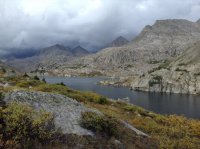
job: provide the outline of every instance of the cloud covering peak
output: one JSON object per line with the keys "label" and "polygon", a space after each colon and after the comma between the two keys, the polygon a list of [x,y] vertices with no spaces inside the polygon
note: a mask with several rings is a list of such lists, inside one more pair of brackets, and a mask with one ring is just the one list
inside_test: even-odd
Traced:
{"label": "cloud covering peak", "polygon": [[91,50],[95,47],[99,47],[103,46],[116,37],[122,35],[129,39],[133,38],[137,34],[138,34],[145,25],[151,24],[158,19],[164,19],[175,18],[188,19],[192,21],[199,19],[200,9],[200,0],[161,0],[163,1],[157,0],[0,0],[0,53],[5,53],[9,50],[30,49],[36,49],[52,45],[57,43],[67,45],[71,45],[80,44]]}

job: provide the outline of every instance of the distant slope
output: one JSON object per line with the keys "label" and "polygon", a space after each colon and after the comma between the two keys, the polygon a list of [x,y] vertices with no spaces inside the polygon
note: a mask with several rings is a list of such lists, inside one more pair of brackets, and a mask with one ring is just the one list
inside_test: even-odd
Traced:
{"label": "distant slope", "polygon": [[121,36],[118,37],[114,40],[111,42],[110,46],[113,47],[120,47],[130,42],[125,38]]}
{"label": "distant slope", "polygon": [[88,51],[79,45],[79,46],[76,47],[71,50],[74,56],[78,56],[78,57],[87,55],[90,53]]}
{"label": "distant slope", "polygon": [[73,53],[70,48],[57,44],[43,49],[41,50],[35,55],[31,57],[22,59],[14,59],[6,62],[8,64],[22,71],[28,71],[26,72],[32,71],[39,68],[42,69],[53,69],[64,63],[73,59],[76,57],[83,56],[81,55],[86,55],[86,50],[82,48],[77,48]]}
{"label": "distant slope", "polygon": [[110,67],[114,67],[117,69],[121,66],[126,65],[124,66],[131,65],[138,63],[142,63],[161,62],[170,58],[176,57],[182,53],[192,44],[196,42],[200,39],[200,26],[199,22],[193,22],[186,20],[172,19],[167,20],[160,20],[156,21],[154,25],[150,26],[150,25],[146,26],[139,35],[128,44],[121,47],[112,47],[104,49],[97,53],[92,55],[87,56],[76,61],[74,61],[74,65],[82,65],[91,66],[92,69],[95,68]]}

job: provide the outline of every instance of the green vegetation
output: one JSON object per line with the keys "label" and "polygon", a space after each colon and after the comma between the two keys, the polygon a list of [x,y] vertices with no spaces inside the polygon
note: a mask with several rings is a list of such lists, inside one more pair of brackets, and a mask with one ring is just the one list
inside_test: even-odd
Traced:
{"label": "green vegetation", "polygon": [[[100,140],[95,140],[94,138],[82,137],[73,135],[68,137],[67,141],[71,144],[75,145],[79,142],[84,144],[88,144],[92,146],[91,148],[97,145],[103,148],[111,148],[114,146],[100,146],[103,144],[113,144],[112,138],[119,139],[123,143],[132,145],[137,144],[135,148],[139,148],[138,146],[145,143],[141,143],[141,138],[137,138],[136,136],[132,136],[133,133],[128,132],[120,126],[117,128],[113,126],[117,131],[113,132],[111,128],[111,132],[107,131],[108,127],[105,123],[109,123],[112,127],[112,124],[118,123],[118,120],[122,120],[127,122],[138,129],[150,135],[150,141],[159,146],[158,148],[165,149],[169,149],[180,148],[182,149],[199,148],[200,144],[200,120],[188,119],[182,116],[170,115],[171,116],[157,114],[143,109],[137,106],[126,103],[125,102],[113,101],[106,99],[99,95],[91,92],[83,92],[74,90],[69,88],[65,86],[53,84],[48,84],[41,81],[30,78],[25,78],[22,76],[17,77],[11,77],[3,78],[3,79],[13,85],[9,87],[0,88],[0,92],[7,92],[13,90],[22,90],[41,91],[45,92],[58,93],[72,98],[84,103],[87,107],[96,109],[102,112],[105,116],[101,117],[94,115],[88,113],[82,116],[85,118],[85,127],[89,127],[97,133],[104,134],[110,138],[103,139],[102,140],[102,135],[96,137]],[[42,135],[38,135],[37,131],[35,131],[34,139],[39,137],[41,142],[45,141],[41,139],[44,135],[41,130]],[[163,79],[159,76],[154,76],[153,80],[158,83]],[[34,121],[24,121],[32,125],[37,126],[41,124],[39,122],[31,123]],[[13,136],[9,139],[15,142],[21,140],[16,138],[16,136],[12,135]],[[22,115],[25,120],[29,119],[30,114],[28,115]],[[118,135],[125,138],[118,138],[116,134],[119,134],[119,132],[124,135]],[[4,125],[4,133],[7,129]],[[26,87],[31,84],[32,88]],[[28,107],[27,111],[29,111],[32,108]],[[20,111],[25,110],[24,108],[21,108]],[[11,130],[15,127],[9,127]],[[38,130],[38,127],[34,127],[35,129]],[[11,116],[15,114],[11,112]],[[26,135],[26,132],[21,134]],[[133,140],[138,140],[134,143]],[[1,113],[1,118],[2,120],[2,111]],[[97,121],[100,122],[96,125]],[[26,129],[27,127],[22,128],[26,130]],[[24,85],[18,85],[20,84],[26,84]],[[30,112],[24,112],[27,114]],[[19,125],[22,122],[18,122]],[[112,134],[111,138],[109,134]],[[2,140],[1,134],[0,139]],[[8,113],[3,113],[8,115]],[[2,139],[5,141],[5,138]],[[40,115],[40,119],[42,119]]]}
{"label": "green vegetation", "polygon": [[120,125],[120,124],[114,117],[108,116],[97,114],[93,112],[86,112],[82,114],[82,120],[81,122],[82,126],[95,132],[105,133],[106,135],[111,136],[116,136],[120,135],[119,132],[118,128]]}
{"label": "green vegetation", "polygon": [[93,104],[90,106],[94,107],[99,110],[106,114],[111,115],[117,119],[121,119],[128,122],[132,125],[139,129],[148,134],[152,137],[153,141],[155,139],[158,144],[159,144],[159,148],[167,149],[182,148],[190,149],[191,148],[198,148],[200,143],[200,121],[191,119],[187,119],[181,116],[171,115],[169,116],[157,114],[150,112],[138,107],[124,102],[118,102],[120,101],[111,104],[113,105],[101,105]]}
{"label": "green vegetation", "polygon": [[98,103],[101,104],[107,104],[108,102],[108,101],[106,97],[100,97]]}
{"label": "green vegetation", "polygon": [[6,70],[7,69],[3,68],[0,70],[4,73],[6,73]]}
{"label": "green vegetation", "polygon": [[149,86],[151,87],[155,85],[156,84],[162,84],[162,77],[160,76],[156,76],[158,75],[154,76],[153,77],[149,82]]}
{"label": "green vegetation", "polygon": [[61,83],[57,83],[57,85],[67,86],[62,82]]}
{"label": "green vegetation", "polygon": [[23,76],[24,77],[29,77],[27,73],[25,72]]}
{"label": "green vegetation", "polygon": [[1,141],[5,142],[3,143],[11,143],[6,145],[8,146],[17,145],[22,146],[19,148],[27,148],[31,147],[32,143],[36,141],[42,144],[50,142],[54,139],[55,139],[55,135],[57,135],[55,127],[53,121],[53,116],[52,114],[45,111],[38,111],[40,112],[35,111],[29,106],[25,104],[14,102],[9,104],[5,107],[1,107],[0,112],[0,119],[2,123],[2,128],[3,132],[1,132]]}
{"label": "green vegetation", "polygon": [[183,63],[179,63],[178,66],[184,66],[188,64]]}
{"label": "green vegetation", "polygon": [[32,90],[40,91],[56,93],[58,93],[72,98],[75,99],[80,102],[94,102],[104,104],[104,103],[108,103],[106,99],[99,95],[91,92],[85,92],[74,90],[62,85],[58,84],[41,84],[32,88],[34,89]]}
{"label": "green vegetation", "polygon": [[42,80],[45,84],[46,82],[45,78],[44,77]]}
{"label": "green vegetation", "polygon": [[185,69],[176,68],[175,71],[179,71],[188,73],[189,71]]}
{"label": "green vegetation", "polygon": [[40,80],[38,76],[34,76],[33,79],[36,80]]}
{"label": "green vegetation", "polygon": [[200,72],[198,72],[194,74],[196,76],[200,76]]}
{"label": "green vegetation", "polygon": [[85,77],[89,77],[102,76],[103,74],[101,72],[97,71],[93,71],[89,73],[83,73],[79,74],[80,76]]}
{"label": "green vegetation", "polygon": [[165,69],[169,70],[170,68],[170,61],[166,61],[157,67],[152,69],[153,70],[148,71],[149,74],[154,72],[158,70]]}
{"label": "green vegetation", "polygon": [[154,139],[152,139],[150,140],[149,138],[136,135],[136,133],[128,128],[124,126],[124,124],[114,117],[106,114],[103,115],[95,113],[96,112],[86,112],[82,114],[82,116],[81,123],[82,127],[89,129],[96,133],[96,135],[101,134],[101,136],[103,136],[109,139],[109,138],[113,138],[119,140],[127,147],[136,148],[158,148],[156,143]]}

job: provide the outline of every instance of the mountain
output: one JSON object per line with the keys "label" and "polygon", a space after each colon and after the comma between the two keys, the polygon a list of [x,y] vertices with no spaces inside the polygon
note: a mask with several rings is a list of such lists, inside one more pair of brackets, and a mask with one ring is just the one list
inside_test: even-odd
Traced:
{"label": "mountain", "polygon": [[78,56],[84,56],[89,54],[89,52],[85,49],[79,45],[79,46],[76,47],[71,50],[73,54],[73,55]]}
{"label": "mountain", "polygon": [[111,42],[110,46],[113,47],[120,47],[130,42],[125,38],[121,36],[118,37],[114,40]]}
{"label": "mountain", "polygon": [[34,56],[22,59],[15,59],[7,61],[7,64],[16,68],[22,71],[27,71],[27,72],[36,70],[37,69],[54,69],[66,62],[71,60],[75,58],[75,57],[79,57],[85,53],[85,49],[77,48],[73,53],[72,50],[70,48],[57,44],[43,49],[37,52]]}
{"label": "mountain", "polygon": [[141,33],[128,44],[121,47],[112,47],[106,48],[96,53],[71,62],[65,65],[62,65],[59,69],[59,71],[63,71],[64,75],[67,72],[70,64],[70,67],[79,68],[75,71],[85,72],[85,73],[99,70],[102,73],[109,75],[116,74],[116,72],[119,72],[119,76],[123,75],[143,74],[147,72],[161,63],[167,60],[175,57],[181,54],[192,44],[196,42],[200,39],[200,26],[199,21],[193,22],[187,20],[179,19],[169,19],[167,20],[159,20],[155,22],[152,26],[148,25],[143,29]]}
{"label": "mountain", "polygon": [[164,92],[174,93],[195,94],[200,94],[200,58],[199,60],[200,54],[200,41],[198,42],[193,44],[189,46],[184,53],[170,61],[161,65],[158,67],[141,76],[133,81],[131,85],[133,89],[141,90],[143,91]]}

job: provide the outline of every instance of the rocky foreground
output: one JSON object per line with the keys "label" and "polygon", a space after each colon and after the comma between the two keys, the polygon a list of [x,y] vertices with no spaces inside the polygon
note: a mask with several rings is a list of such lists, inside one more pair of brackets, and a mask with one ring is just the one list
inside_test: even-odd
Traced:
{"label": "rocky foreground", "polygon": [[15,91],[10,93],[4,98],[5,103],[14,102],[19,102],[27,104],[34,108],[37,111],[44,110],[48,112],[53,113],[55,125],[57,129],[62,129],[60,130],[64,133],[70,133],[80,135],[93,135],[93,133],[89,130],[82,128],[80,125],[81,114],[87,111],[91,111],[93,110],[87,108],[82,104],[70,98],[59,94],[55,94],[40,92],[35,92],[19,91]]}

